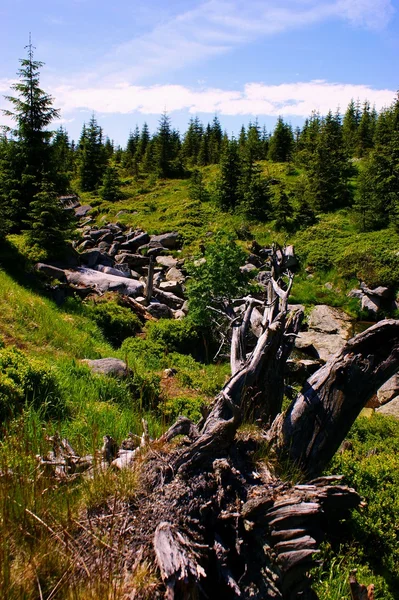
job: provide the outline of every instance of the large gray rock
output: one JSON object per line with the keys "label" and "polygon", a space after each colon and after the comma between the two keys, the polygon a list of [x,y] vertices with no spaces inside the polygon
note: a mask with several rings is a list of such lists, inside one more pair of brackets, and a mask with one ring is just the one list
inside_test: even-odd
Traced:
{"label": "large gray rock", "polygon": [[169,269],[177,266],[177,259],[176,259],[172,256],[166,255],[168,256],[157,256],[156,259],[156,263],[162,266],[169,268]]}
{"label": "large gray rock", "polygon": [[164,247],[170,249],[175,249],[179,247],[180,243],[180,235],[176,232],[170,232],[164,234],[151,236],[151,241],[158,242]]}
{"label": "large gray rock", "polygon": [[185,281],[185,277],[180,269],[175,268],[177,267],[172,267],[167,271],[165,276],[167,281],[176,281],[180,283],[182,283]]}
{"label": "large gray rock", "polygon": [[129,279],[125,277],[102,273],[92,269],[82,267],[72,271],[66,271],[66,275],[68,283],[84,287],[93,288],[100,292],[104,293],[108,291],[118,292],[124,295],[135,297],[143,294],[144,287],[143,283],[134,279]]}
{"label": "large gray rock", "polygon": [[116,255],[115,259],[116,263],[127,263],[131,269],[141,268],[148,265],[150,261],[149,257],[138,254],[121,253]]}
{"label": "large gray rock", "polygon": [[333,334],[338,334],[346,340],[351,336],[353,328],[353,323],[350,317],[340,309],[330,307],[326,305],[316,305],[311,311],[308,318],[309,329],[322,333]]}
{"label": "large gray rock", "polygon": [[318,305],[313,308],[308,319],[308,331],[303,332],[296,338],[295,343],[296,348],[326,362],[335,354],[341,350],[345,343],[352,335],[353,331],[353,327],[351,318],[341,310],[323,305]]}
{"label": "large gray rock", "polygon": [[183,291],[182,287],[180,283],[176,281],[166,281],[160,283],[159,288],[160,289],[165,292],[170,292],[173,294],[175,294],[180,297],[183,297]]}
{"label": "large gray rock", "polygon": [[392,416],[398,419],[399,419],[399,395],[392,400],[383,406],[379,408],[376,409],[376,412],[383,415],[388,416]]}
{"label": "large gray rock", "polygon": [[35,266],[35,270],[42,273],[51,278],[56,279],[59,281],[64,282],[66,281],[66,278],[64,270],[53,266],[42,263],[37,263]]}
{"label": "large gray rock", "polygon": [[395,374],[380,387],[377,392],[375,396],[367,402],[367,407],[372,408],[378,408],[386,404],[391,402],[395,397],[399,396],[399,374]]}
{"label": "large gray rock", "polygon": [[126,364],[121,360],[114,358],[105,358],[101,359],[97,359],[93,360],[87,359],[83,359],[82,362],[88,365],[88,366],[93,372],[97,374],[110,375],[118,377],[125,377],[128,373],[128,369]]}
{"label": "large gray rock", "polygon": [[98,249],[94,248],[85,251],[80,254],[80,259],[82,263],[86,265],[90,268],[95,266],[99,261],[101,257],[101,253]]}
{"label": "large gray rock", "polygon": [[381,305],[381,298],[378,296],[371,296],[363,295],[361,301],[361,307],[362,311],[367,311],[370,317],[375,317],[380,309]]}
{"label": "large gray rock", "polygon": [[153,295],[156,299],[158,301],[166,305],[175,310],[182,308],[183,304],[184,304],[184,300],[176,295],[170,292],[164,291],[158,288],[154,288]]}
{"label": "large gray rock", "polygon": [[90,205],[85,205],[75,208],[75,215],[77,218],[81,218],[86,217],[92,208]]}
{"label": "large gray rock", "polygon": [[148,307],[147,306],[147,311],[154,317],[159,319],[164,318],[172,318],[173,314],[170,308],[166,305],[162,303],[153,302],[152,301]]}

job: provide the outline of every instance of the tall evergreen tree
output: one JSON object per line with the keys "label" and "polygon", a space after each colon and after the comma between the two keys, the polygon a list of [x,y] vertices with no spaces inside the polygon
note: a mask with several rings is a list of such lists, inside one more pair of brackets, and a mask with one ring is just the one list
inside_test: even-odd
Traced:
{"label": "tall evergreen tree", "polygon": [[218,164],[220,160],[222,150],[223,134],[220,122],[216,114],[212,122],[210,135],[209,142],[209,156],[211,164]]}
{"label": "tall evergreen tree", "polygon": [[15,128],[5,127],[7,135],[11,136],[12,142],[6,148],[7,156],[3,156],[3,167],[7,172],[2,174],[2,193],[10,202],[12,221],[16,227],[20,227],[34,198],[38,192],[44,178],[52,182],[56,182],[57,174],[53,159],[50,141],[53,133],[48,129],[54,119],[59,118],[59,111],[53,107],[53,98],[40,88],[40,70],[44,63],[34,60],[33,46],[30,42],[27,47],[28,55],[26,59],[21,59],[18,73],[19,81],[11,86],[18,95],[5,97],[13,106],[13,110],[3,110],[4,114],[16,122]]}
{"label": "tall evergreen tree", "polygon": [[79,142],[79,186],[82,191],[93,191],[97,189],[101,183],[107,162],[107,156],[103,142],[103,133],[101,128],[98,124],[93,113],[88,126],[83,125],[82,133]]}
{"label": "tall evergreen tree", "polygon": [[349,176],[352,169],[343,143],[342,128],[339,114],[333,115],[330,110],[322,124],[321,130],[317,140],[315,151],[310,157],[305,167],[308,180],[308,197],[314,210],[325,212],[349,205],[350,199]]}
{"label": "tall evergreen tree", "polygon": [[343,119],[342,132],[344,144],[349,156],[353,157],[356,151],[358,143],[358,132],[361,115],[359,103],[355,103],[352,98],[348,106]]}
{"label": "tall evergreen tree", "polygon": [[240,198],[241,163],[238,145],[237,141],[233,138],[228,144],[222,155],[220,165],[220,175],[216,187],[216,198],[220,208],[224,211],[233,210],[239,202]]}
{"label": "tall evergreen tree", "polygon": [[173,172],[173,167],[172,162],[174,158],[174,141],[172,137],[172,132],[170,118],[165,111],[160,118],[158,129],[154,141],[154,159],[157,176],[164,178],[172,176]]}
{"label": "tall evergreen tree", "polygon": [[291,158],[293,150],[294,142],[293,134],[291,126],[285,123],[281,116],[278,119],[273,134],[270,139],[269,146],[268,158],[274,162],[287,162]]}
{"label": "tall evergreen tree", "polygon": [[363,103],[362,112],[358,128],[357,137],[357,156],[362,157],[366,155],[374,145],[373,141],[375,129],[375,111],[371,111],[370,104],[367,100]]}

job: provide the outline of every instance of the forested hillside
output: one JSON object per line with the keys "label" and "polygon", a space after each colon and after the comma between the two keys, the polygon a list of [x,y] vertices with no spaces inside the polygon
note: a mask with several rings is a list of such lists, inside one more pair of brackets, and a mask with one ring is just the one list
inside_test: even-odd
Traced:
{"label": "forested hillside", "polygon": [[[115,146],[93,114],[75,142],[64,127],[52,131],[59,114],[55,100],[40,88],[40,64],[29,47],[8,100],[14,128],[4,127],[0,140],[0,496],[1,510],[0,585],[9,599],[163,598],[204,597],[213,580],[232,597],[253,597],[349,599],[348,576],[355,567],[360,583],[375,585],[374,598],[394,599],[399,594],[398,420],[369,412],[357,419],[335,457],[326,461],[320,473],[294,453],[294,443],[284,455],[279,412],[293,410],[309,374],[316,389],[325,359],[305,356],[306,374],[284,370],[305,314],[305,328],[312,330],[311,307],[323,304],[345,310],[356,333],[357,321],[373,321],[386,355],[371,359],[362,346],[342,340],[346,384],[339,384],[343,397],[357,396],[350,364],[357,351],[364,361],[360,404],[376,393],[369,373],[382,382],[394,373],[396,343],[377,323],[398,316],[399,261],[399,97],[381,112],[354,99],[343,113],[313,114],[295,131],[281,116],[270,133],[256,120],[242,126],[237,137],[227,133],[217,115],[206,125],[194,116],[183,133],[174,129],[171,117],[163,113],[157,131],[131,126],[126,147]],[[248,573],[239,549],[257,522],[267,537],[286,492],[292,505],[313,503],[313,510],[334,516],[344,507],[344,518],[326,530],[316,568],[308,558],[318,550],[306,524],[292,526],[308,554],[302,562],[275,567],[275,556],[303,551],[282,537],[260,557],[257,536]],[[209,541],[196,521],[199,514],[212,523],[209,514],[187,502],[188,531],[157,529],[159,547],[149,552],[150,520],[169,508],[197,495],[217,513],[213,554],[204,559]],[[75,284],[76,273],[93,271],[121,276],[125,263],[139,295]],[[186,576],[169,575],[163,543],[182,555],[191,542]],[[108,467],[110,440],[120,449],[137,450],[135,468]],[[113,357],[123,365],[123,377],[95,373],[89,361]],[[206,465],[208,448],[218,447],[208,474],[198,474],[198,455]],[[267,480],[274,490],[271,505],[247,505],[267,490]],[[191,420],[193,427],[176,431],[167,431],[181,414]],[[344,474],[334,489],[342,502],[328,496],[329,475]],[[247,330],[255,309],[260,313],[257,336]],[[182,465],[194,476],[191,490],[183,475],[175,477]],[[264,378],[252,374],[269,355]],[[152,299],[166,307],[164,314],[152,310]],[[280,336],[274,355],[269,346],[277,331]],[[209,583],[203,583],[203,563],[209,571]],[[279,438],[273,455],[271,430]],[[237,383],[238,374],[247,370],[245,383]],[[173,242],[165,242],[161,235],[172,232]],[[256,400],[250,405],[247,385]],[[313,592],[303,582],[309,575]]]}

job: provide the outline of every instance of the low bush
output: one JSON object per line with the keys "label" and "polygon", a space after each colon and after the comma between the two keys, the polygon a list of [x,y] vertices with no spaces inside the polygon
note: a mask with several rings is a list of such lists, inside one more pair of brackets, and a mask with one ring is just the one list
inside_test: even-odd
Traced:
{"label": "low bush", "polygon": [[86,304],[86,308],[88,313],[101,329],[109,342],[116,347],[119,347],[124,340],[128,337],[133,336],[141,330],[141,323],[138,317],[128,308],[120,305],[117,300],[111,300],[105,297],[100,300],[92,301]]}
{"label": "low bush", "polygon": [[188,319],[184,319],[175,321],[169,320],[161,320],[157,322],[148,322],[146,326],[148,341],[163,345],[168,352],[177,352],[183,354],[190,354],[198,356],[201,352],[203,346],[202,337],[198,328]]}
{"label": "low bush", "polygon": [[0,422],[20,412],[26,403],[31,405],[36,409],[40,409],[45,418],[61,418],[65,415],[66,407],[56,375],[49,367],[45,366],[37,360],[30,359],[21,351],[13,347],[0,349]]}

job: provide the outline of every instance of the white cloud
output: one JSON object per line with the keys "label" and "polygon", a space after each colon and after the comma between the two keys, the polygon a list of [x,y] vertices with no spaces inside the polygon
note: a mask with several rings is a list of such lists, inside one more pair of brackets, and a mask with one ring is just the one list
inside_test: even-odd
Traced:
{"label": "white cloud", "polygon": [[306,117],[315,109],[324,114],[339,107],[344,110],[351,99],[367,100],[378,109],[391,104],[395,96],[395,91],[384,89],[379,90],[365,85],[343,84],[318,80],[316,81],[292,83],[276,85],[266,85],[262,83],[248,83],[242,90],[227,90],[208,88],[195,89],[180,85],[133,86],[126,83],[108,87],[88,87],[81,89],[64,86],[57,87],[52,92],[63,114],[69,114],[79,109],[85,109],[107,114],[117,113],[126,114],[136,111],[143,114],[159,114],[166,110],[170,112],[186,110],[193,114],[202,113],[229,115],[262,115],[275,116],[280,115]]}

